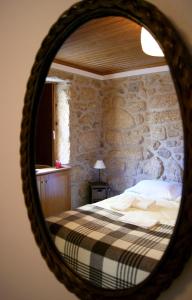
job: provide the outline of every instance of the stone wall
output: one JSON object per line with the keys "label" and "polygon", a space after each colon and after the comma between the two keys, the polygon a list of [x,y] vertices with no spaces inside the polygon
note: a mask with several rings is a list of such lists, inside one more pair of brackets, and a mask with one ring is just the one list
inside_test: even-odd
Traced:
{"label": "stone wall", "polygon": [[89,201],[89,181],[95,181],[96,177],[96,173],[93,166],[97,158],[100,157],[101,141],[101,98],[100,94],[101,92],[98,81],[84,77],[78,76],[74,76],[71,84],[70,99],[70,149],[70,162],[72,166],[72,203],[73,207],[85,204]]}
{"label": "stone wall", "polygon": [[[88,186],[88,182],[97,180],[97,171],[92,167],[97,159],[104,159],[107,168],[102,171],[102,180],[106,181],[111,185],[112,195],[120,193],[126,188],[134,184],[142,179],[150,179],[154,178],[158,179],[178,181],[182,181],[183,159],[183,135],[180,114],[176,94],[169,73],[166,72],[125,78],[101,81],[95,80],[80,76],[63,73],[63,78],[70,80],[68,92],[70,118],[70,163],[72,166],[72,207],[76,207],[84,204],[89,201]],[[50,75],[60,75],[56,71]]]}
{"label": "stone wall", "polygon": [[[56,158],[63,162],[66,156],[68,156],[66,152],[66,147],[68,147],[67,135],[65,133],[69,130],[69,141],[70,147],[69,152],[69,162],[72,168],[71,171],[71,193],[72,207],[77,207],[87,203],[89,200],[89,181],[95,181],[97,174],[93,166],[96,160],[100,157],[101,141],[101,118],[102,114],[101,109],[101,95],[100,82],[96,80],[76,75],[64,73],[52,70],[50,73],[51,76],[57,76],[66,80],[66,82],[57,84],[55,91],[55,123],[56,133],[55,148]],[[66,126],[69,119],[69,129],[67,130]],[[62,126],[62,130],[58,127]]]}
{"label": "stone wall", "polygon": [[183,163],[183,133],[179,107],[173,84],[170,76],[168,72],[158,73],[105,81],[102,85],[104,95],[102,108],[103,120],[102,126],[103,130],[102,135],[103,157],[106,163],[105,180],[109,183],[112,188],[113,193],[120,193],[126,188],[136,183],[142,179],[157,179],[178,181],[182,181]]}

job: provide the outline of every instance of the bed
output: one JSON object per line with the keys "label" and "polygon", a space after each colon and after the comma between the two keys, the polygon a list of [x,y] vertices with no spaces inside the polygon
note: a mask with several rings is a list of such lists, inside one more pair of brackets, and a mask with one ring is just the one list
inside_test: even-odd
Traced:
{"label": "bed", "polygon": [[82,277],[88,280],[97,286],[108,289],[120,289],[132,287],[143,281],[153,270],[162,256],[170,240],[176,220],[180,203],[181,193],[181,185],[177,183],[151,180],[145,180],[140,182],[133,187],[125,190],[122,194],[104,200],[93,204],[88,204],[73,210],[67,211],[59,215],[47,218],[46,222],[56,246],[66,263],[76,272]]}

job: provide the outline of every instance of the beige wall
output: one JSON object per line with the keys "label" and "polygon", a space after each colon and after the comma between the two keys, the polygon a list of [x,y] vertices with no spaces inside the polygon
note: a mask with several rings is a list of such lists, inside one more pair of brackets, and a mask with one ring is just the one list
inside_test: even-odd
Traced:
{"label": "beige wall", "polygon": [[[27,216],[21,188],[21,184],[19,162],[19,137],[22,108],[27,79],[37,51],[43,38],[47,33],[48,29],[56,20],[63,10],[67,9],[73,2],[72,0],[36,0],[32,1],[28,0],[2,0],[0,12],[1,50],[1,69],[0,76],[1,90],[0,94],[1,100],[0,120],[1,124],[1,145],[0,149],[1,165],[1,191],[0,212],[1,216],[0,221],[1,234],[0,263],[1,268],[0,275],[0,287],[1,299],[6,300],[53,300],[61,300],[65,299],[70,300],[75,300],[77,297],[71,294],[59,283],[48,269],[34,241]],[[190,45],[192,45],[192,37],[191,33],[192,21],[191,17],[192,5],[191,0],[153,0],[166,14],[172,18],[187,39]],[[187,265],[183,273],[174,283],[171,288],[162,294],[160,300],[187,300],[191,299],[192,287],[191,279],[192,265],[192,259]]]}

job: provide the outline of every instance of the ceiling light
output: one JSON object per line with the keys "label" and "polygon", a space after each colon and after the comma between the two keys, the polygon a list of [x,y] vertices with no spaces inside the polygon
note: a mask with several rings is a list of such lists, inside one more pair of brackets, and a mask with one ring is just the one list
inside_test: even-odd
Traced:
{"label": "ceiling light", "polygon": [[150,33],[143,27],[142,26],[141,33],[141,44],[143,52],[148,55],[152,56],[163,57],[164,55],[159,45]]}
{"label": "ceiling light", "polygon": [[46,78],[46,82],[49,83],[60,83],[65,82],[67,81],[56,76],[47,76]]}

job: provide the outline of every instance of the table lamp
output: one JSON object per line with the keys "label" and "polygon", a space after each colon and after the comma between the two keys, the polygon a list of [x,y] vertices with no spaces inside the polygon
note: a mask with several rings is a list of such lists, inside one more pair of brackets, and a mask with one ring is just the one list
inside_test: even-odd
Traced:
{"label": "table lamp", "polygon": [[106,167],[103,161],[104,160],[97,160],[94,166],[94,168],[99,170],[99,182],[100,182],[100,174],[101,170],[100,172],[101,169],[105,169]]}

